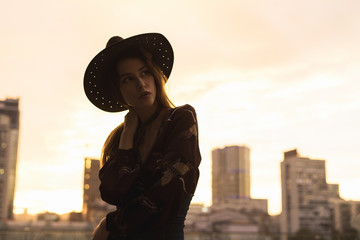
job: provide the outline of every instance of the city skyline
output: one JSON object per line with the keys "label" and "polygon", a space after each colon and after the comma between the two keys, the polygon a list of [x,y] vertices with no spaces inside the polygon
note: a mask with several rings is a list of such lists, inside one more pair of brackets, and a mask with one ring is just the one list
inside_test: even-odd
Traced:
{"label": "city skyline", "polygon": [[[283,152],[284,157],[279,167],[285,171],[283,166],[286,160],[294,169],[296,165],[297,171],[291,170],[291,174],[287,173],[283,176],[291,177],[293,186],[286,190],[282,189],[282,199],[286,198],[287,192],[291,190],[291,195],[298,195],[294,193],[299,190],[294,186],[299,183],[297,179],[302,179],[302,183],[308,183],[312,177],[322,180],[316,183],[321,185],[315,187],[310,184],[310,188],[317,188],[322,189],[324,184],[328,187],[324,190],[333,201],[330,203],[335,203],[335,201],[342,203],[348,201],[339,194],[339,184],[327,182],[326,174],[326,160],[320,159],[312,159],[308,157],[304,157],[299,154],[297,149],[292,149],[287,151]],[[93,218],[88,216],[88,200],[96,205],[97,211],[108,211],[112,207],[100,199],[100,193],[96,191],[96,187],[101,182],[97,177],[97,171],[100,167],[100,159],[85,157],[84,167],[84,171],[82,207],[81,211],[85,221],[95,222]],[[247,169],[251,163],[249,162],[251,149],[244,145],[229,145],[222,148],[214,148],[212,152],[213,154],[212,161],[217,161],[217,169],[221,161],[226,161],[226,169],[222,169],[221,172],[236,171],[241,170],[236,167],[233,169],[229,169],[230,165],[238,164],[242,165],[247,173],[252,172]],[[224,201],[213,203],[208,206],[214,209],[221,209],[232,208],[235,210],[243,210],[250,211],[254,208],[269,213],[267,209],[267,199],[254,199],[249,195],[233,198],[225,193],[224,197],[231,197]],[[250,182],[239,188],[241,192],[251,192],[251,174],[249,174]],[[239,179],[230,178],[232,182],[228,182],[229,185],[236,184]],[[48,213],[53,213],[48,211],[35,213],[37,214]],[[282,206],[287,206],[286,202],[281,201]],[[358,200],[349,200],[348,202],[356,202]],[[69,214],[72,212],[65,212],[61,214]],[[221,184],[218,184],[216,188],[220,188]],[[230,193],[236,189],[231,188],[234,190],[227,192]],[[239,157],[239,153],[244,156]],[[89,195],[92,195],[90,200]],[[26,209],[26,215],[28,210]]]}
{"label": "city skyline", "polygon": [[352,0],[344,2],[312,1],[293,2],[256,0],[251,2],[229,1],[219,3],[215,1],[141,1],[132,2],[110,1],[105,5],[99,1],[71,1],[51,2],[43,0],[36,0],[31,2],[7,2],[2,8],[0,26],[3,31],[1,42],[0,99],[20,97],[21,121],[17,186],[15,204],[19,213],[27,206],[30,212],[48,211],[65,212],[81,209],[83,160],[85,156],[98,158],[107,134],[123,120],[124,113],[110,114],[97,110],[88,102],[82,88],[84,71],[91,58],[104,47],[108,38],[114,35],[125,37],[144,32],[161,32],[168,38],[174,48],[175,62],[167,87],[170,99],[177,105],[188,103],[194,106],[198,114],[200,145],[203,160],[200,166],[200,179],[194,202],[211,203],[211,149],[231,145],[248,145],[251,150],[251,197],[269,199],[269,211],[273,214],[279,213],[281,208],[280,171],[279,165],[284,151],[296,148],[305,155],[326,160],[328,181],[339,183],[341,196],[347,199],[360,199],[360,193],[353,187],[360,184],[358,173],[360,166],[358,155],[360,132],[360,98],[358,93],[360,89],[360,51],[358,47],[360,27],[359,2]]}
{"label": "city skyline", "polygon": [[[99,159],[94,158],[84,157],[85,163],[84,181],[82,186],[83,190],[82,195],[83,195],[81,208],[79,211],[86,215],[87,210],[84,211],[84,207],[87,208],[85,204],[86,200],[84,196],[89,194],[84,192],[89,188],[85,186],[90,184],[86,182],[91,178],[87,178],[87,172],[91,165],[95,162],[95,166],[99,167]],[[246,158],[250,159],[249,153],[251,150],[250,148],[244,145],[238,146],[240,145],[227,145],[222,148],[217,147],[212,150],[213,154],[216,152],[220,151],[226,152],[223,150],[232,150],[232,153],[227,153],[229,158],[234,157],[234,148],[246,149],[248,155]],[[218,204],[214,204],[213,200],[209,207],[220,207],[218,206],[226,207],[227,205],[236,208],[240,206],[249,207],[250,202],[245,201],[242,205],[236,202],[236,198],[231,201],[227,202],[222,202],[226,205]],[[264,202],[266,206],[268,199],[253,199],[249,194],[246,198],[244,195],[244,199],[250,200],[254,201],[251,206],[260,209],[264,209]],[[309,159],[309,158],[298,155],[296,147],[295,149],[288,150],[283,153],[285,157],[288,154],[295,154],[298,158],[310,160],[310,162],[321,162],[326,166],[326,160],[320,159],[321,160]],[[328,191],[332,191],[335,198],[337,196],[341,200],[346,201],[339,193],[339,184],[335,183],[328,183],[326,180],[325,184],[332,188]],[[97,184],[94,182],[99,182],[99,179],[94,179],[98,175],[94,172],[95,170],[94,166],[91,169],[92,175],[91,179],[93,187]],[[245,183],[249,185],[244,189],[250,188],[246,191],[251,191],[251,169],[250,172],[250,183]],[[47,210],[43,211],[36,212],[36,214],[47,212],[51,213],[52,212]],[[60,214],[69,214],[70,212],[60,212],[53,211]],[[281,214],[281,211],[275,214],[267,211],[270,215],[274,215]],[[94,193],[94,189],[92,187],[92,194],[99,195],[99,194]],[[104,207],[106,205],[104,201],[100,206]],[[350,201],[358,201],[355,199],[350,199]],[[326,175],[325,167],[323,167],[325,171],[323,174]],[[204,202],[199,202],[205,205],[207,204]],[[24,208],[27,213],[28,208]],[[87,163],[90,160],[92,164]],[[221,160],[221,158],[218,158],[217,161]],[[281,200],[280,204],[284,204]],[[199,203],[197,202],[193,202],[194,204]],[[212,156],[212,162],[214,159]],[[213,193],[210,194],[213,196]],[[23,213],[18,212],[21,214]],[[282,162],[279,163],[282,164]],[[246,163],[251,164],[252,163]],[[242,198],[237,198],[240,199]]]}

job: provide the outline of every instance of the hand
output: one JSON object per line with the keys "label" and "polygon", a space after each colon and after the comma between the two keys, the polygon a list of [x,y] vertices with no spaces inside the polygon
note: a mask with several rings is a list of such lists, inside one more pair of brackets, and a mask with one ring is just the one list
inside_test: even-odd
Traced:
{"label": "hand", "polygon": [[126,114],[124,124],[124,128],[120,138],[119,145],[119,149],[125,149],[125,150],[133,148],[134,137],[136,130],[138,126],[138,121],[139,123],[138,117],[136,113],[133,109],[130,109],[128,113]]}
{"label": "hand", "polygon": [[124,131],[128,133],[129,134],[135,134],[136,130],[138,126],[138,117],[136,113],[133,109],[130,108],[129,112],[126,114],[124,124]]}
{"label": "hand", "polygon": [[97,226],[92,234],[93,236],[92,240],[106,240],[108,237],[110,233],[106,229],[106,218],[104,217]]}

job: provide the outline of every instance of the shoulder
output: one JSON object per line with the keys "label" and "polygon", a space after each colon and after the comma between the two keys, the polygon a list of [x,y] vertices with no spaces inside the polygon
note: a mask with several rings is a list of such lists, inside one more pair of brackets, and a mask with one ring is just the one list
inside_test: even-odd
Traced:
{"label": "shoulder", "polygon": [[192,106],[188,104],[184,104],[186,105],[179,106],[174,108],[170,110],[170,114],[168,120],[171,121],[178,119],[183,119],[185,118],[194,122],[197,122],[196,117],[196,112],[193,106]]}

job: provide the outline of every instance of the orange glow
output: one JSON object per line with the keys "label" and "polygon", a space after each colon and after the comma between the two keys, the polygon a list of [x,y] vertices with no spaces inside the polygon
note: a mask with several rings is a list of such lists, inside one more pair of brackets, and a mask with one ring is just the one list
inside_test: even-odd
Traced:
{"label": "orange glow", "polygon": [[346,199],[360,199],[360,191],[355,191],[353,186],[360,186],[358,153],[360,134],[360,66],[359,57],[360,1],[271,1],[263,0],[241,1],[175,1],[157,0],[121,1],[109,0],[106,5],[99,1],[54,1],[37,0],[25,1],[4,1],[0,18],[0,28],[2,32],[0,48],[0,99],[8,97],[20,97],[21,118],[15,205],[15,212],[21,212],[27,207],[30,213],[49,211],[60,213],[81,210],[84,164],[84,157],[99,157],[102,146],[109,132],[123,121],[125,113],[110,114],[97,109],[87,100],[83,90],[83,77],[86,66],[94,55],[104,48],[108,38],[114,35],[126,37],[145,32],[159,31],[165,35],[173,45],[175,57],[174,67],[166,87],[170,98],[176,105],[188,103],[194,106],[198,114],[200,146],[203,159],[200,169],[200,181],[193,201],[211,204],[211,158],[210,153],[213,148],[232,144],[247,145],[251,150],[251,174],[252,198],[269,198],[269,211],[273,214],[281,212],[281,197],[279,164],[284,150],[296,148],[314,158],[318,157],[327,161],[327,175],[331,182],[340,184],[341,195]]}

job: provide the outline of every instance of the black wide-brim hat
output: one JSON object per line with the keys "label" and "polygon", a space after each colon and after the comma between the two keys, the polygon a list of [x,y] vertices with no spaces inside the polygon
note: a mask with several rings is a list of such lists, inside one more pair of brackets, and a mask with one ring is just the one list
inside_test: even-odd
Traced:
{"label": "black wide-brim hat", "polygon": [[124,39],[118,36],[110,38],[105,49],[98,53],[90,62],[85,72],[84,79],[84,88],[87,98],[97,107],[108,112],[119,112],[127,109],[113,93],[111,81],[113,81],[109,76],[110,67],[124,50],[130,47],[136,47],[143,48],[152,55],[152,59],[158,66],[166,77],[169,78],[172,69],[174,58],[173,50],[170,43],[162,34],[156,33],[147,33],[134,36]]}

